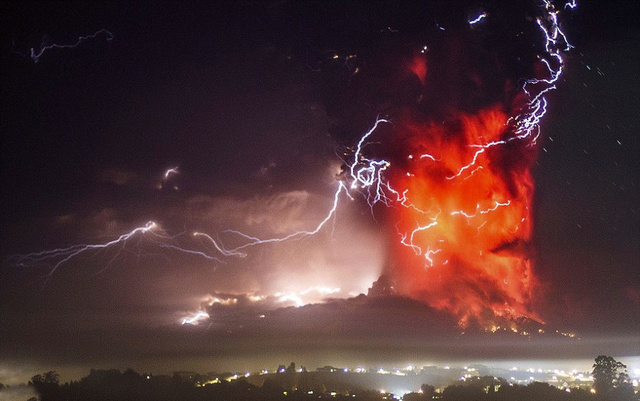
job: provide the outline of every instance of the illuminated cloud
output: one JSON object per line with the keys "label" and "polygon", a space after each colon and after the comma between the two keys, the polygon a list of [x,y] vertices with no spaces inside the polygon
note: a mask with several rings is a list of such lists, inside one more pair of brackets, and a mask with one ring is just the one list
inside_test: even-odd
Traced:
{"label": "illuminated cloud", "polygon": [[312,218],[320,215],[319,202],[323,199],[304,190],[281,193],[269,196],[262,196],[251,199],[228,197],[196,196],[188,200],[185,206],[194,220],[200,221],[202,225],[215,225],[219,227],[234,228],[240,225],[244,227],[263,226],[263,230],[275,234],[285,234],[307,228],[309,224],[313,224]]}

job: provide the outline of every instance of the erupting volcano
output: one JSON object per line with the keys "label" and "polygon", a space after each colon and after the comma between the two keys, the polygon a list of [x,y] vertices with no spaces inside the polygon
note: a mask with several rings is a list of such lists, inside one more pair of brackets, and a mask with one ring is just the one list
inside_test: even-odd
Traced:
{"label": "erupting volcano", "polygon": [[[12,257],[21,266],[50,265],[49,277],[63,265],[82,255],[103,252],[116,257],[139,240],[164,252],[188,255],[221,265],[234,258],[243,268],[254,263],[261,268],[290,265],[289,257],[274,258],[269,265],[250,250],[328,234],[327,226],[347,220],[338,211],[344,203],[363,196],[375,217],[389,230],[380,242],[388,242],[388,264],[382,273],[398,294],[418,300],[439,311],[450,312],[464,328],[475,322],[484,329],[506,322],[511,326],[522,320],[544,321],[534,307],[534,296],[539,285],[532,264],[532,252],[534,179],[531,170],[536,158],[541,121],[547,110],[547,97],[563,74],[564,54],[571,48],[557,20],[561,11],[547,0],[541,4],[452,8],[436,2],[432,28],[408,39],[392,29],[366,58],[370,63],[360,69],[357,54],[346,56],[342,68],[349,72],[348,95],[336,97],[350,104],[365,104],[379,116],[371,128],[355,141],[350,137],[330,208],[319,213],[314,227],[306,221],[307,214],[296,211],[310,207],[311,192],[299,190],[244,203],[231,198],[191,197],[189,205],[203,205],[209,212],[196,214],[197,225],[208,219],[211,225],[231,227],[210,235],[202,231],[193,231],[191,236],[173,235],[155,220],[106,242],[82,244]],[[313,301],[300,298],[312,289],[325,288],[339,294],[343,285],[355,287],[340,274],[326,278],[331,265],[313,260],[308,262],[308,280],[318,280],[312,287],[302,278],[296,286],[285,272],[286,279],[261,277],[243,297],[228,289],[213,292],[234,299],[294,301],[297,307]],[[180,322],[190,325],[211,317],[204,306]],[[178,167],[166,169],[156,190],[162,190],[170,176],[178,175]],[[263,180],[277,164],[272,161],[252,176]],[[370,265],[365,284],[380,272],[378,260]],[[361,110],[344,116],[353,121]],[[342,57],[336,53],[327,58],[334,62]],[[145,247],[137,247],[136,254],[147,254]],[[285,282],[286,290],[271,290]],[[324,269],[322,274],[314,274],[314,268]],[[359,294],[352,288],[348,296]],[[230,210],[220,217],[221,210]]]}
{"label": "erupting volcano", "polygon": [[485,321],[495,315],[537,318],[528,306],[535,282],[527,249],[531,236],[531,207],[533,184],[530,168],[536,150],[526,141],[515,141],[504,146],[484,147],[508,137],[507,114],[498,106],[471,115],[461,114],[455,120],[445,124],[432,123],[423,125],[409,124],[398,127],[398,139],[406,153],[406,163],[393,171],[390,183],[404,195],[403,207],[393,208],[392,212],[401,241],[394,244],[393,253],[396,259],[391,274],[400,292],[424,301],[435,308],[451,310],[464,326],[470,317],[481,317]]}
{"label": "erupting volcano", "polygon": [[[352,188],[366,189],[369,205],[381,202],[389,206],[390,263],[385,272],[398,293],[423,301],[433,308],[450,312],[458,318],[460,326],[466,327],[474,321],[484,328],[507,321],[513,324],[524,318],[539,322],[544,321],[533,308],[534,294],[539,285],[533,271],[531,250],[534,184],[531,168],[537,156],[537,141],[540,135],[540,122],[547,109],[547,93],[553,90],[563,70],[563,53],[571,48],[559,27],[556,9],[547,2],[541,15],[528,19],[544,46],[537,55],[516,56],[515,45],[509,50],[495,37],[478,35],[475,25],[493,16],[485,12],[459,26],[436,47],[424,46],[421,52],[402,64],[410,87],[414,88],[415,100],[400,107],[394,118],[379,120],[374,128],[361,139],[351,168]],[[518,68],[512,70],[503,66],[514,58],[519,60]],[[377,126],[384,122],[387,127],[384,132]]]}

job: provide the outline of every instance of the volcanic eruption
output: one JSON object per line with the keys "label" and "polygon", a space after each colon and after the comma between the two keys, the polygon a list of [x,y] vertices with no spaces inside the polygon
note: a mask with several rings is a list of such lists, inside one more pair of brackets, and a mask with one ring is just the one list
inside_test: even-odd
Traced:
{"label": "volcanic eruption", "polygon": [[[377,127],[360,140],[352,167],[353,187],[366,188],[369,204],[381,202],[390,207],[387,212],[391,249],[390,262],[385,271],[397,293],[423,301],[433,308],[449,311],[457,317],[462,328],[475,321],[485,329],[500,321],[514,322],[524,319],[542,322],[533,305],[538,285],[532,263],[532,249],[534,180],[531,169],[536,159],[541,119],[547,111],[547,94],[554,89],[563,69],[563,54],[571,48],[558,24],[558,12],[549,1],[540,8],[529,8],[517,18],[507,11],[483,10],[480,18],[452,17],[435,44],[425,45],[420,52],[407,57],[395,74],[403,77],[413,99],[392,111],[391,126],[383,131]],[[539,46],[521,46],[524,37],[540,42]]]}

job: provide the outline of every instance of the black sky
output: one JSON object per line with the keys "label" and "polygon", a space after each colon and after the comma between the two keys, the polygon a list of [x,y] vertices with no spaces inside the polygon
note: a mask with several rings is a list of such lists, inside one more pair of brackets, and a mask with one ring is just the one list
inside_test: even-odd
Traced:
{"label": "black sky", "polygon": [[[110,262],[107,252],[65,265],[44,282],[45,269],[16,267],[10,256],[81,243],[105,242],[153,219],[173,235],[194,230],[213,232],[235,227],[278,236],[314,225],[330,206],[340,162],[336,152],[352,144],[375,120],[377,114],[401,107],[406,91],[402,79],[385,85],[402,55],[437,39],[437,27],[464,18],[479,7],[500,8],[486,2],[347,2],[308,1],[43,3],[19,2],[2,4],[1,164],[2,181],[0,302],[0,355],[13,363],[100,363],[139,356],[173,361],[202,355],[243,361],[267,344],[274,344],[272,355],[340,354],[341,348],[370,356],[382,347],[410,355],[433,341],[443,346],[429,356],[500,354],[501,350],[476,351],[473,345],[442,340],[448,333],[427,330],[429,320],[450,327],[449,319],[406,300],[390,300],[384,305],[354,300],[282,310],[267,323],[244,321],[243,311],[205,332],[175,324],[184,314],[198,307],[207,294],[268,293],[313,282],[341,288],[340,299],[365,292],[386,263],[384,229],[360,203],[344,207],[334,231],[302,242],[258,250],[242,260],[221,264],[134,244],[134,251]],[[535,270],[545,286],[538,305],[549,326],[577,332],[592,342],[579,344],[569,356],[588,358],[591,347],[627,354],[640,349],[640,111],[640,32],[635,1],[585,1],[576,11],[562,13],[563,27],[573,45],[562,80],[551,97],[536,165]],[[114,34],[111,41],[100,35],[73,49],[48,49],[35,64],[29,56],[30,48],[53,43],[67,44],[103,28]],[[505,347],[504,356],[551,357],[542,341],[524,352]],[[157,186],[165,169],[179,165],[180,172],[160,191]],[[373,330],[381,319],[392,319],[397,330]],[[307,343],[294,340],[307,330],[315,333]],[[308,321],[328,322],[316,327]]]}

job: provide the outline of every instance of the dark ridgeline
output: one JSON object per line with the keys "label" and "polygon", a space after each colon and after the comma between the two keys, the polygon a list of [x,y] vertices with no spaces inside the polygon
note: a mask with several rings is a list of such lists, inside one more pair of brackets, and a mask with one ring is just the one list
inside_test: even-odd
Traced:
{"label": "dark ridgeline", "polygon": [[[216,400],[265,400],[316,400],[320,399],[343,400],[386,400],[425,401],[429,400],[454,401],[640,401],[640,394],[635,394],[624,365],[611,357],[598,356],[593,367],[595,395],[586,389],[573,389],[569,392],[541,382],[534,382],[526,386],[510,384],[505,379],[488,376],[471,377],[452,384],[440,391],[428,384],[423,384],[419,393],[407,393],[401,398],[380,390],[362,389],[349,373],[337,368],[327,367],[311,372],[302,367],[298,372],[293,361],[287,368],[281,364],[276,373],[261,375],[260,386],[249,382],[248,378],[236,376],[230,373],[201,375],[194,372],[175,372],[173,376],[141,374],[129,369],[123,372],[116,370],[91,370],[89,375],[76,382],[60,384],[58,374],[52,371],[34,376],[29,384],[39,395],[28,401],[131,401],[146,400],[150,401],[179,400],[183,401]],[[0,384],[0,399],[7,388]]]}

